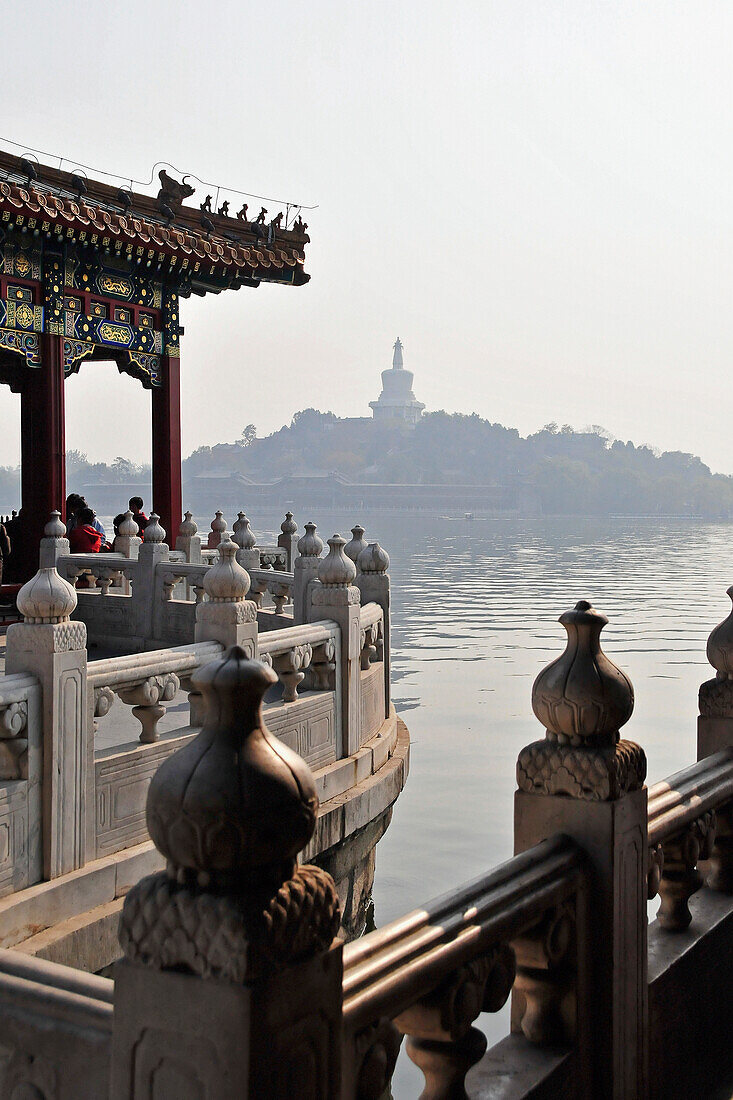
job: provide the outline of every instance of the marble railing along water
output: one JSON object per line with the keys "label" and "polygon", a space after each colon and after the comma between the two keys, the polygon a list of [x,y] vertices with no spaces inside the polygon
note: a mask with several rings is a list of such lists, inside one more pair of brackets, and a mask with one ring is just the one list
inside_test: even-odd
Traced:
{"label": "marble railing along water", "polygon": [[[91,1026],[105,1015],[109,986],[87,991],[88,1028],[72,1002],[79,981],[42,964],[22,975],[28,991],[15,1001],[16,966],[0,954],[0,1014],[14,1048],[30,1055],[11,1062],[12,1084],[35,1085],[36,1066],[51,1065],[59,1081],[71,1080],[93,1034],[100,1041],[87,1095],[146,1097],[169,1081],[204,1081],[211,1096],[291,1098],[295,1081],[299,1096],[337,1100],[378,1100],[390,1086],[402,1042],[423,1077],[423,1098],[494,1095],[642,1100],[706,1094],[730,1069],[733,907],[733,612],[712,634],[708,652],[717,674],[699,689],[698,762],[647,790],[645,750],[621,734],[635,707],[631,681],[600,647],[607,619],[583,599],[561,616],[568,645],[535,679],[531,706],[545,733],[518,752],[514,816],[515,858],[347,945],[337,939],[339,896],[327,870],[296,862],[318,829],[318,786],[306,763],[272,736],[263,699],[278,679],[270,664],[290,652],[302,659],[340,636],[341,653],[333,652],[334,674],[356,665],[360,681],[378,656],[383,607],[354,600],[343,539],[333,537],[310,602],[319,615],[328,607],[335,617],[265,636],[265,665],[234,644],[193,676],[193,687],[206,696],[206,723],[193,740],[163,763],[150,786],[147,808],[153,839],[169,868],[139,880],[126,894],[119,928],[124,960],[115,971],[112,1030]],[[511,998],[510,1034],[489,1050],[477,1018],[497,1011]],[[48,1019],[83,1025],[60,1048]],[[647,897],[661,893],[660,919],[647,927]],[[223,539],[221,560],[234,556]]]}

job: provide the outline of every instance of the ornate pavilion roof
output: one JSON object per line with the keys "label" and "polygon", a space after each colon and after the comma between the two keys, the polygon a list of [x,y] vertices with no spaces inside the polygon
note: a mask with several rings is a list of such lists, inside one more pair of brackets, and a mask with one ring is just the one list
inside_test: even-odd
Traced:
{"label": "ornate pavilion roof", "polygon": [[310,239],[302,226],[288,230],[273,222],[261,224],[181,205],[180,191],[192,193],[190,188],[181,186],[164,172],[160,173],[162,186],[158,198],[127,191],[84,177],[82,194],[78,176],[46,165],[32,164],[38,178],[29,179],[26,160],[0,150],[0,228],[14,228],[60,242],[84,245],[155,268],[159,276],[176,282],[179,295],[212,293],[268,282],[302,285],[310,279],[304,270],[304,248]]}

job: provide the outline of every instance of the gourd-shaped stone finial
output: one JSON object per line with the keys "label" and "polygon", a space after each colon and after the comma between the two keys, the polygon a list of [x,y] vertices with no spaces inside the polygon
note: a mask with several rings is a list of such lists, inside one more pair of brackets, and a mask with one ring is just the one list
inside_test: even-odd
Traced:
{"label": "gourd-shaped stone finial", "polygon": [[309,842],[315,827],[318,803],[313,777],[305,761],[268,731],[261,713],[262,696],[278,677],[269,667],[248,659],[242,649],[235,645],[192,677],[193,686],[204,695],[206,719],[199,736],[164,762],[151,782],[147,802],[147,825],[155,846],[169,860],[169,869],[181,882],[188,880],[229,890],[247,889],[252,881],[273,879],[277,884],[294,871],[296,854]]}
{"label": "gourd-shaped stone finial", "polygon": [[281,530],[284,535],[295,535],[297,532],[297,523],[293,520],[293,512],[287,511],[285,517],[285,518],[281,524]]}
{"label": "gourd-shaped stone finial", "polygon": [[574,609],[563,614],[559,620],[566,630],[568,637],[565,652],[542,671],[535,681],[532,691],[532,704],[534,713],[547,730],[549,737],[563,743],[578,744],[590,740],[615,743],[619,729],[630,719],[634,704],[634,692],[630,679],[605,655],[600,646],[600,633],[609,620],[586,600],[580,600]]}
{"label": "gourd-shaped stone finial", "polygon": [[298,542],[297,547],[299,555],[303,557],[320,557],[324,547],[323,541],[316,533],[316,524],[309,522],[304,525],[305,529],[305,533]]}
{"label": "gourd-shaped stone finial", "polygon": [[211,529],[208,535],[208,548],[211,549],[218,547],[223,535],[226,530],[226,522],[223,518],[223,511],[217,510],[214,517],[211,522]]}
{"label": "gourd-shaped stone finial", "polygon": [[124,514],[124,518],[120,524],[118,530],[118,534],[123,537],[136,537],[139,533],[139,528],[133,517],[132,511],[128,509]]}
{"label": "gourd-shaped stone finial", "polygon": [[546,738],[523,748],[517,762],[517,778],[519,789],[533,794],[558,795],[585,800],[610,801],[642,787],[646,774],[646,759],[642,748],[633,742],[619,739],[619,729],[631,717],[635,696],[630,680],[603,652],[600,646],[600,632],[609,620],[586,601],[582,601],[559,618],[568,635],[565,652],[540,673],[532,687],[533,712],[546,728]]}
{"label": "gourd-shaped stone finial", "polygon": [[166,532],[159,522],[160,518],[158,514],[152,512],[149,518],[149,522],[144,531],[144,539],[146,544],[159,544],[165,542]]}
{"label": "gourd-shaped stone finial", "polygon": [[234,525],[235,529],[234,540],[239,549],[250,550],[256,547],[256,538],[250,527],[250,521],[243,512],[240,512],[238,521]]}
{"label": "gourd-shaped stone finial", "polygon": [[358,564],[358,558],[360,553],[367,548],[367,544],[364,539],[365,530],[361,525],[357,524],[351,529],[352,535],[352,539],[344,546],[344,553],[356,564]]}
{"label": "gourd-shaped stone finial", "polygon": [[233,525],[232,530],[232,536],[234,541],[239,545],[238,538],[238,534],[242,527],[243,520],[246,518],[244,511],[239,511],[238,516]]}
{"label": "gourd-shaped stone finial", "polygon": [[184,514],[184,518],[179,528],[179,537],[184,538],[191,538],[195,537],[198,531],[197,525],[193,519],[191,511],[186,511]]}
{"label": "gourd-shaped stone finial", "polygon": [[44,532],[44,537],[57,539],[64,538],[67,532],[65,526],[61,520],[61,513],[57,510],[50,512],[50,521],[45,525]]}
{"label": "gourd-shaped stone finial", "polygon": [[218,560],[205,573],[203,586],[210,602],[219,603],[234,603],[244,600],[250,587],[250,575],[236,560],[237,545],[225,530],[218,548]]}
{"label": "gourd-shaped stone finial", "polygon": [[382,548],[378,542],[373,542],[360,552],[357,562],[357,567],[361,573],[370,573],[383,574],[387,572],[390,562],[390,558],[386,551]]}
{"label": "gourd-shaped stone finial", "polygon": [[74,588],[58,572],[55,567],[46,567],[39,570],[20,590],[17,597],[17,607],[25,622],[31,624],[55,624],[67,622],[77,605],[77,596]]}
{"label": "gourd-shaped stone finial", "polygon": [[351,584],[356,576],[356,567],[351,559],[347,558],[344,553],[345,539],[339,534],[335,534],[328,540],[329,552],[319,565],[317,576],[322,585],[330,587],[345,587]]}
{"label": "gourd-shaped stone finial", "polygon": [[[719,680],[733,679],[733,608],[729,615],[712,630],[707,643],[707,656],[710,663],[716,671]],[[726,590],[728,595],[733,602],[733,585]]]}

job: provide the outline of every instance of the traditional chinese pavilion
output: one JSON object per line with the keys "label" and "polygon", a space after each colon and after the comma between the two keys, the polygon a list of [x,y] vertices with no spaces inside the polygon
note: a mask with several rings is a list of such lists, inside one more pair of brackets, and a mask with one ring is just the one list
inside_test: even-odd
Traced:
{"label": "traditional chinese pavilion", "polygon": [[182,206],[194,188],[160,171],[161,189],[153,198],[0,152],[0,381],[21,395],[22,537],[30,574],[34,571],[35,550],[51,510],[63,511],[66,494],[64,380],[96,360],[114,360],[119,371],[135,377],[151,394],[153,504],[168,532],[176,532],[182,516],[180,417],[180,299],[269,282],[300,286],[310,278],[303,270],[307,228],[298,217],[293,229],[282,228],[282,214],[268,222],[265,209],[251,222],[244,206],[236,217],[228,217],[228,202],[212,212],[210,196],[199,206]]}

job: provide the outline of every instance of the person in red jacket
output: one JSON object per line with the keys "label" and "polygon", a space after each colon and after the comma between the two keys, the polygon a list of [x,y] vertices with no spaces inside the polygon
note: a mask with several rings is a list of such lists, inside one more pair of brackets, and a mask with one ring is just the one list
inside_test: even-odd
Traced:
{"label": "person in red jacket", "polygon": [[143,498],[139,496],[135,496],[129,499],[129,508],[132,513],[133,519],[139,527],[139,534],[141,538],[144,536],[144,530],[149,522],[149,516],[143,512]]}
{"label": "person in red jacket", "polygon": [[77,515],[77,523],[68,534],[71,553],[99,553],[103,545],[103,536],[93,525],[96,517],[93,509],[87,507],[81,509]]}

